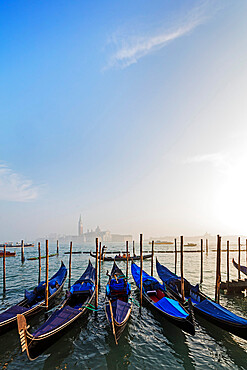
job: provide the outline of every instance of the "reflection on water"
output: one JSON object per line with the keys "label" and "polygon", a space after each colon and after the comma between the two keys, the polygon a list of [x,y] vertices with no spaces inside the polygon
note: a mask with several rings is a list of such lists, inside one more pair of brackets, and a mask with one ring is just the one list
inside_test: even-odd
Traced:
{"label": "reflection on water", "polygon": [[[104,309],[104,291],[107,280],[106,271],[111,269],[113,263],[105,261],[102,265],[101,286],[99,297],[99,311],[95,313],[90,311],[85,318],[81,318],[73,327],[36,360],[32,362],[28,360],[26,354],[21,354],[17,328],[0,337],[0,367],[11,369],[31,368],[36,369],[104,369],[169,368],[173,369],[220,368],[246,368],[247,358],[247,342],[220,329],[200,318],[196,323],[196,333],[194,337],[187,334],[152,311],[145,304],[140,316],[138,306],[133,305],[131,318],[116,347],[111,329],[106,319]],[[1,295],[1,311],[21,300],[23,296],[24,288],[30,289],[38,282],[38,261],[26,261],[22,266],[20,262],[20,251],[17,251],[17,256],[6,260],[7,291],[5,296]],[[214,298],[215,272],[215,263],[216,253],[210,251],[204,258],[204,281],[201,289],[208,295]],[[191,283],[195,284],[199,281],[200,271],[200,253],[189,253],[184,256],[184,275]],[[247,317],[247,301],[243,297],[221,296],[221,303],[236,313]],[[72,258],[72,283],[80,276],[87,266],[88,260],[88,254],[75,254]],[[69,256],[62,253],[70,247],[60,246],[60,256],[51,258],[49,277],[60,267],[60,258],[68,266]],[[159,261],[174,271],[174,254],[158,254]],[[38,327],[45,320],[44,313],[28,321],[32,330]],[[138,295],[129,270],[129,279],[134,297],[138,301]],[[28,248],[26,252],[26,257],[36,256],[37,252],[36,248]],[[144,261],[144,268],[149,274],[150,270],[150,261]],[[222,274],[224,278],[226,272],[223,254],[222,259]],[[45,275],[45,261],[42,259],[42,280]],[[236,279],[237,273],[231,265],[231,276]],[[121,249],[119,245],[112,245],[108,250],[115,248],[116,252]],[[126,264],[122,262],[118,264],[125,272]],[[50,253],[55,253],[56,245],[50,247]],[[94,246],[83,246],[84,250],[91,250]],[[73,250],[80,250],[81,246],[75,246]],[[65,291],[57,302],[63,299]],[[179,255],[177,270],[179,272]],[[0,291],[3,288],[0,281]],[[151,247],[146,246],[146,251]],[[236,257],[233,252],[231,257]]]}

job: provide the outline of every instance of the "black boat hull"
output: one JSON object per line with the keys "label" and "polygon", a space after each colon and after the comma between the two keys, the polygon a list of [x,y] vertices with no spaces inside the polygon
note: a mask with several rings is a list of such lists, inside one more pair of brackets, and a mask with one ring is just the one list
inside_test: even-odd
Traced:
{"label": "black boat hull", "polygon": [[234,325],[231,323],[221,320],[217,319],[214,317],[210,315],[208,315],[204,312],[194,306],[194,309],[195,313],[202,317],[211,323],[221,328],[222,329],[227,331],[242,338],[246,340],[247,338],[247,326],[244,326]]}
{"label": "black boat hull", "polygon": [[189,317],[185,320],[186,319],[177,318],[173,316],[167,314],[163,311],[161,310],[153,304],[151,299],[144,293],[143,292],[143,297],[147,305],[151,308],[153,312],[158,313],[159,316],[161,316],[184,331],[192,335],[196,334],[195,333],[195,329],[193,321],[192,314],[190,313]]}
{"label": "black boat hull", "polygon": [[[117,257],[119,256],[111,257],[107,257],[101,256],[101,260],[108,261],[119,261],[117,262],[122,261],[127,261],[127,257]],[[140,256],[132,256],[134,257],[129,257],[128,259],[129,261],[134,260],[140,260]],[[152,257],[152,254],[146,254],[148,255],[143,255],[143,260],[148,259]],[[90,251],[90,255],[95,258],[96,258],[96,255],[91,252]]]}
{"label": "black boat hull", "polygon": [[[124,320],[120,323],[118,323],[114,318],[114,324],[115,334],[117,342],[118,342],[123,332],[124,331],[130,317],[131,311],[131,307],[130,309]],[[106,308],[109,303],[105,305],[105,310],[106,312]],[[112,326],[112,323],[108,321],[111,326]],[[108,319],[107,315],[107,311],[106,314],[107,319]]]}
{"label": "black boat hull", "polygon": [[[26,332],[26,338],[27,342],[26,342],[28,349],[28,356],[30,360],[34,360],[37,358],[54,343],[58,340],[74,326],[76,322],[87,314],[88,314],[88,310],[84,309],[66,325],[62,328],[59,328],[55,333],[51,332],[50,334],[43,338],[38,337],[37,339],[33,337],[30,333]],[[95,292],[94,292],[91,298],[87,303],[87,304],[92,303],[93,300],[95,296]]]}
{"label": "black boat hull", "polygon": [[[17,315],[18,329],[20,337],[22,352],[26,351],[29,359],[34,360],[57,340],[66,332],[67,332],[76,321],[87,313],[95,296],[95,270],[89,260],[88,267],[80,278],[80,279],[75,282],[66,296],[61,305],[57,310],[53,312],[43,325],[32,334],[28,330],[26,320],[23,315]],[[81,287],[85,286],[84,289]]]}
{"label": "black boat hull", "polygon": [[[220,328],[240,337],[244,339],[247,339],[247,325],[242,325],[242,326],[237,324],[231,323],[228,321],[217,318],[212,315],[208,314],[197,307],[196,304],[193,304],[194,311],[196,315],[197,316],[202,317],[206,320]],[[180,301],[181,304],[183,304],[181,296],[167,284],[164,283],[168,292],[176,299]],[[202,293],[199,294],[206,299],[210,299],[207,297]]]}
{"label": "black boat hull", "polygon": [[[17,326],[17,314],[16,316],[12,318],[9,320],[4,321],[0,323],[0,335],[4,334]],[[23,313],[23,316],[27,317],[31,317],[42,312],[46,310],[45,301],[41,301],[40,304]],[[67,274],[67,272],[62,283],[59,287],[56,292],[55,292],[50,296],[48,298],[48,307],[50,308],[54,301],[61,293],[66,280]],[[23,305],[25,301],[24,299],[16,305],[23,306]]]}
{"label": "black boat hull", "polygon": [[[120,291],[118,292],[122,295],[121,299],[120,297],[107,296],[107,300],[105,303],[105,309],[106,317],[112,329],[116,345],[118,342],[129,320],[132,308],[132,302],[130,305],[129,302],[130,290],[128,294],[127,293],[127,289],[124,293],[124,291]],[[115,303],[121,301],[122,301],[129,305],[128,311],[126,312],[125,316],[121,322],[116,321],[113,313],[112,306],[113,301]],[[107,285],[109,288],[111,280],[112,279],[123,279],[124,275],[123,273],[116,264],[115,262],[114,262],[110,277],[109,276],[109,281]],[[110,312],[109,317],[107,311],[108,307]],[[124,278],[126,283],[128,284],[126,278]]]}

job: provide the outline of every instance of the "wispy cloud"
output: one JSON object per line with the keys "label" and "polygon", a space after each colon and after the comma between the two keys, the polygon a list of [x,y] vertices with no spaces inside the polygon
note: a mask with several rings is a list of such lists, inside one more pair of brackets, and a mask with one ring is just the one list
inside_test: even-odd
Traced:
{"label": "wispy cloud", "polygon": [[163,30],[155,33],[152,31],[153,34],[148,36],[137,35],[133,36],[128,35],[120,36],[115,35],[111,38],[110,43],[115,46],[115,51],[111,56],[108,64],[105,70],[113,67],[118,68],[125,68],[138,61],[141,58],[153,52],[163,48],[169,43],[187,34],[208,19],[206,12],[208,2],[203,0],[200,5],[192,9],[181,19],[168,29]]}
{"label": "wispy cloud", "polygon": [[183,163],[187,164],[198,163],[198,164],[203,163],[209,163],[215,167],[216,168],[223,172],[228,172],[231,166],[231,160],[230,162],[229,157],[226,153],[220,152],[215,152],[217,153],[212,153],[208,154],[193,156],[195,157],[190,157],[184,160]]}
{"label": "wispy cloud", "polygon": [[39,191],[39,187],[34,185],[32,181],[25,178],[11,169],[4,163],[0,163],[0,200],[11,201],[21,202],[25,202],[35,200],[38,196]]}

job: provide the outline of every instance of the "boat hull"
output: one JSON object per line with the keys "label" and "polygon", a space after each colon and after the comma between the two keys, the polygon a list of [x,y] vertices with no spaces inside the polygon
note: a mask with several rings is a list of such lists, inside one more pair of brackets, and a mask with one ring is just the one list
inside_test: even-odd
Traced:
{"label": "boat hull", "polygon": [[[17,323],[17,314],[16,316],[4,321],[0,322],[0,335],[4,334],[10,330],[16,327]],[[22,313],[24,317],[31,317],[37,314],[38,314],[46,309],[45,302],[44,300],[37,305]],[[57,296],[59,296],[62,291],[64,285],[66,280],[67,274],[67,272],[62,283],[59,287],[52,295],[48,297],[48,307],[50,307],[54,301]],[[22,307],[23,307],[25,303],[25,300],[23,300],[16,305]]]}
{"label": "boat hull", "polygon": [[[114,323],[115,334],[117,342],[118,342],[123,332],[124,331],[130,317],[131,312],[132,308],[132,306],[131,306],[127,314],[124,319],[121,323],[118,323],[114,317],[113,325]],[[112,325],[108,317],[107,310],[107,306],[109,306],[109,303],[105,305],[105,311],[107,319],[109,324]]]}
{"label": "boat hull", "polygon": [[[247,325],[239,324],[225,320],[221,319],[218,314],[218,318],[210,314],[199,308],[195,302],[193,304],[194,311],[197,316],[201,316],[202,317],[211,323],[219,327],[220,328],[225,330],[244,339],[247,339]],[[170,293],[172,295],[178,300],[182,303],[182,299],[180,295],[171,288],[169,284],[164,283],[166,287],[166,288]],[[208,298],[204,295],[204,294],[200,293],[199,294],[202,298],[213,302],[213,301]],[[217,307],[216,310],[217,312]]]}
{"label": "boat hull", "polygon": [[192,335],[196,334],[195,333],[195,329],[191,313],[190,316],[186,320],[172,316],[167,314],[163,311],[157,307],[153,304],[151,299],[150,299],[144,292],[143,297],[146,303],[151,309],[151,310],[159,315],[159,316],[164,318],[184,331]]}
{"label": "boat hull", "polygon": [[[102,255],[101,260],[108,261],[127,261],[127,257],[117,257],[119,256],[113,257],[103,257]],[[134,257],[129,257],[128,259],[129,261],[134,260],[140,260],[140,256],[132,256]],[[143,260],[148,259],[152,257],[152,254],[146,254],[148,255],[143,255]],[[95,258],[96,258],[96,255],[91,252],[90,251],[90,255]]]}
{"label": "boat hull", "polygon": [[[75,322],[79,322],[77,321],[88,313],[88,311],[85,307],[80,313],[71,320],[66,323],[63,327],[58,328],[55,330],[47,333],[47,335],[41,336],[36,338],[31,335],[27,330],[26,335],[28,350],[28,356],[30,360],[34,360],[38,357],[54,343],[58,340],[75,325]],[[95,292],[94,290],[93,294],[86,304],[89,304],[93,302],[95,296]]]}
{"label": "boat hull", "polygon": [[227,331],[242,338],[246,340],[247,338],[247,325],[245,326],[243,326],[231,323],[224,320],[220,320],[220,319],[213,317],[215,316],[210,315],[199,309],[198,309],[195,304],[194,309],[195,313],[202,317],[211,323],[221,328],[222,329]]}

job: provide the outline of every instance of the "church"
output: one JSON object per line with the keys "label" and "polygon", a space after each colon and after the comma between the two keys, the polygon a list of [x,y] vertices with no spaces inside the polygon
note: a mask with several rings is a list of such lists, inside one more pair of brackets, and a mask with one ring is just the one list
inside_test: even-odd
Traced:
{"label": "church", "polygon": [[78,223],[78,239],[81,239],[81,241],[90,243],[95,242],[96,237],[97,238],[102,242],[126,242],[127,240],[132,243],[132,235],[127,235],[113,234],[112,235],[110,231],[102,231],[98,225],[95,230],[87,230],[87,232],[83,232],[83,224],[82,220],[81,215],[80,215]]}

